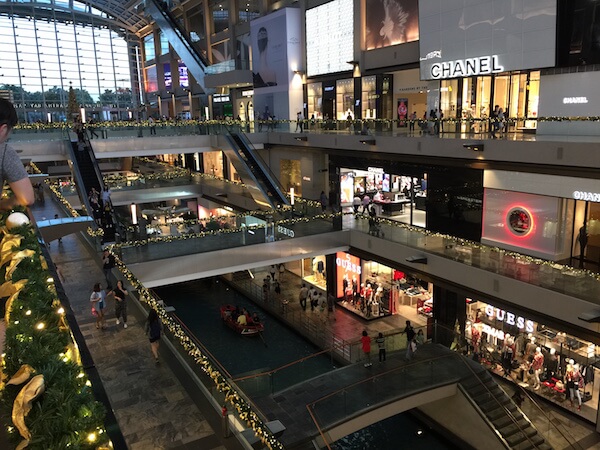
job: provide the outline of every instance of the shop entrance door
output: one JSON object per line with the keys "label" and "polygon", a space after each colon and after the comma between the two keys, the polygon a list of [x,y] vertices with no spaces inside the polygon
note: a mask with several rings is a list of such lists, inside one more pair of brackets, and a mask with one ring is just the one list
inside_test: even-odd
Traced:
{"label": "shop entrance door", "polygon": [[328,118],[331,120],[335,119],[335,108],[334,103],[335,105],[334,99],[323,98],[323,119]]}

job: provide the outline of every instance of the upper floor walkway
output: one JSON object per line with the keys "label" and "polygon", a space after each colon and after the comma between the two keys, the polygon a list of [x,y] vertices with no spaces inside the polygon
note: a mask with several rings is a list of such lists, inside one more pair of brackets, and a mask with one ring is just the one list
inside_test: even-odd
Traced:
{"label": "upper floor walkway", "polygon": [[[501,134],[495,140],[483,126],[481,132],[444,131],[434,135],[407,128],[398,128],[395,122],[387,121],[373,122],[365,129],[369,121],[316,123],[305,121],[306,128],[300,129],[295,121],[285,121],[253,123],[205,121],[184,121],[153,124],[147,122],[135,123],[123,122],[99,124],[87,132],[91,135],[92,129],[98,136],[91,141],[97,159],[137,156],[153,156],[157,154],[194,153],[231,148],[223,134],[227,126],[245,132],[255,148],[261,149],[265,146],[291,146],[302,149],[380,153],[410,157],[452,159],[479,163],[492,162],[516,165],[524,168],[528,165],[541,166],[573,167],[581,170],[600,169],[600,137],[568,132],[542,135],[524,133],[517,129]],[[21,156],[36,161],[58,161],[68,159],[67,142],[70,131],[67,127],[40,125],[15,129],[10,142],[22,152]],[[447,127],[457,128],[454,123],[448,122]],[[583,120],[573,122],[576,126]]]}

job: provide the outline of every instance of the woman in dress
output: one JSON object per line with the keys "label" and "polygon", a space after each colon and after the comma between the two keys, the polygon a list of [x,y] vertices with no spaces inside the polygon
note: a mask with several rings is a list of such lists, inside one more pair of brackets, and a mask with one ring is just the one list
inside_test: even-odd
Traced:
{"label": "woman in dress", "polygon": [[163,327],[157,313],[154,309],[151,309],[148,315],[145,325],[145,331],[149,339],[150,344],[152,353],[157,364],[159,363],[159,357],[158,353],[159,345]]}

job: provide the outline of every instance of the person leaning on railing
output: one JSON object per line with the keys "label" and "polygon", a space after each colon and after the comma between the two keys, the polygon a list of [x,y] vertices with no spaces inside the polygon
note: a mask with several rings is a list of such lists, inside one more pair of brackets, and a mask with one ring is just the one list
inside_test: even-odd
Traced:
{"label": "person leaning on railing", "polygon": [[32,205],[35,200],[34,190],[28,175],[22,163],[15,150],[6,142],[13,128],[17,123],[18,120],[16,111],[13,105],[8,100],[0,98],[0,187],[3,186],[4,180],[7,181],[14,195],[10,197],[0,199],[0,210],[8,210],[18,205],[25,206]]}

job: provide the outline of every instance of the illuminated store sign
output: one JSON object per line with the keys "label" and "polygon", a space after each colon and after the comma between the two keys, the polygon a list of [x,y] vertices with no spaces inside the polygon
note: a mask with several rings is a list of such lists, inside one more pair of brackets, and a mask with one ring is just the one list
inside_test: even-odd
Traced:
{"label": "illuminated store sign", "polygon": [[286,236],[293,238],[295,237],[295,234],[293,230],[282,226],[278,224],[277,228],[277,232]]}
{"label": "illuminated store sign", "polygon": [[600,193],[589,192],[579,191],[574,191],[573,194],[573,198],[577,200],[581,200],[595,202],[600,202]]}
{"label": "illuminated store sign", "polygon": [[489,74],[503,72],[505,68],[499,64],[499,60],[497,55],[488,56],[436,63],[432,64],[430,70],[431,77],[434,79],[440,79],[455,78]]}
{"label": "illuminated store sign", "polygon": [[384,173],[384,169],[383,168],[373,167],[368,167],[368,171],[369,173],[382,174]]}
{"label": "illuminated store sign", "polygon": [[505,323],[509,325],[517,326],[521,330],[523,330],[528,333],[534,333],[534,322],[530,320],[527,320],[521,316],[517,316],[513,313],[494,307],[488,304],[485,308],[485,312],[487,316],[491,319],[498,320]]}
{"label": "illuminated store sign", "polygon": [[588,102],[588,98],[586,97],[564,97],[562,102],[564,103],[562,104],[587,104]]}
{"label": "illuminated store sign", "polygon": [[[350,272],[355,274],[360,275],[362,271],[359,258],[353,256],[342,252],[338,252],[336,256],[336,266],[343,268],[345,272]],[[341,257],[345,254],[345,258]]]}
{"label": "illuminated store sign", "polygon": [[490,326],[486,324],[483,324],[482,328],[482,332],[487,334],[489,336],[494,337],[500,340],[504,340],[505,336],[504,332],[501,330],[499,330]]}

